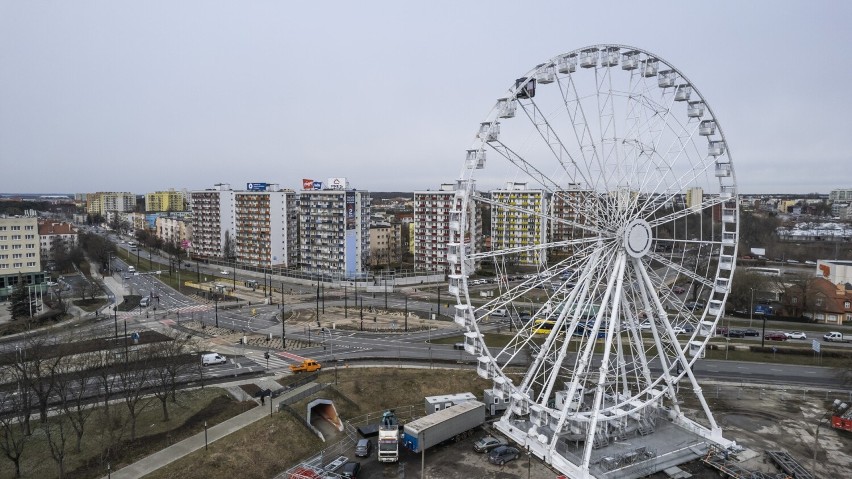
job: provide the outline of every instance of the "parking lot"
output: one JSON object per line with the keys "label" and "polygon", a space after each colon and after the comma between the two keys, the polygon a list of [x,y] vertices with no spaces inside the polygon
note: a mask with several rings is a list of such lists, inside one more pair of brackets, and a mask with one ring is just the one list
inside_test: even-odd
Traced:
{"label": "parking lot", "polygon": [[356,458],[353,450],[348,453],[350,460],[356,460],[361,463],[362,467],[359,477],[372,478],[421,478],[421,460],[425,458],[425,475],[429,478],[454,479],[476,479],[480,478],[513,479],[527,478],[534,479],[553,479],[559,475],[535,457],[530,458],[521,450],[521,457],[502,466],[494,465],[488,462],[487,453],[476,453],[473,448],[473,443],[481,437],[490,433],[479,427],[472,436],[456,443],[451,442],[428,449],[423,457],[400,446],[400,462],[396,464],[382,464],[377,461],[375,449],[376,438],[372,438],[374,449],[370,458]]}

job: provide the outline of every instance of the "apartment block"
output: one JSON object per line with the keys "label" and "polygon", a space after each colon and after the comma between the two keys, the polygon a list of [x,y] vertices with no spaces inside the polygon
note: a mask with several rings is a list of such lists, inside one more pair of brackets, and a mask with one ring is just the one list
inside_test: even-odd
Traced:
{"label": "apartment block", "polygon": [[388,266],[399,263],[401,259],[402,238],[400,225],[391,223],[386,221],[372,221],[369,230],[370,241],[370,266]]}
{"label": "apartment block", "polygon": [[132,212],[135,208],[135,195],[128,192],[99,192],[95,193],[90,193],[86,195],[86,212],[91,215],[98,214],[105,217],[108,211],[127,212]]}
{"label": "apartment block", "polygon": [[[449,267],[447,261],[447,246],[450,240],[450,221],[452,212],[461,210],[461,206],[456,198],[455,184],[442,184],[438,190],[414,191],[414,212],[412,250],[414,257],[414,266],[416,270],[427,271],[449,272]],[[475,232],[476,238],[474,244],[479,243],[482,235],[480,210],[477,206],[474,214],[476,219]]]}
{"label": "apartment block", "polygon": [[0,217],[0,297],[7,297],[18,283],[20,274],[26,284],[40,284],[44,282],[44,275],[41,271],[41,264],[37,217],[14,216],[16,217]]}
{"label": "apartment block", "polygon": [[187,211],[187,201],[185,191],[178,191],[171,189],[167,191],[161,191],[145,194],[145,211],[150,212],[160,212],[183,211]]}
{"label": "apartment block", "polygon": [[546,263],[546,250],[522,250],[525,248],[547,243],[549,227],[548,219],[551,197],[550,193],[540,189],[527,189],[526,183],[508,182],[505,188],[491,191],[490,196],[493,202],[491,209],[491,242],[493,250],[522,248],[516,257],[516,264],[524,266],[542,265]]}
{"label": "apartment block", "polygon": [[185,249],[189,246],[192,236],[192,224],[189,218],[182,217],[160,216],[155,219],[155,235],[166,243],[175,244]]}
{"label": "apartment block", "polygon": [[[590,216],[594,211],[596,196],[594,192],[583,188],[578,185],[569,185],[568,188],[554,191],[551,200],[550,241],[554,243],[565,242],[582,237],[586,234],[582,226],[590,222]],[[554,261],[573,255],[576,249],[570,245],[556,246],[548,251]]]}
{"label": "apartment block", "polygon": [[216,188],[190,192],[192,211],[192,230],[191,251],[193,255],[206,258],[224,258],[224,246],[226,233],[233,238],[235,231],[234,192],[228,184],[218,184]]}
{"label": "apartment block", "polygon": [[65,248],[69,249],[76,245],[78,236],[78,231],[72,224],[64,222],[44,221],[38,221],[38,233],[40,254],[42,258],[53,259],[52,252],[53,246],[55,242],[61,241]]}
{"label": "apartment block", "polygon": [[271,191],[240,191],[234,193],[235,251],[238,262],[265,267],[277,266],[288,268],[295,266],[298,250],[296,195],[293,190],[277,190],[277,185],[266,186]]}
{"label": "apartment block", "polygon": [[369,233],[370,205],[370,195],[367,191],[329,189],[331,190],[305,190],[299,194],[299,229],[300,233],[299,260],[300,269],[309,273],[339,275],[351,278],[360,276],[365,273],[370,253]]}

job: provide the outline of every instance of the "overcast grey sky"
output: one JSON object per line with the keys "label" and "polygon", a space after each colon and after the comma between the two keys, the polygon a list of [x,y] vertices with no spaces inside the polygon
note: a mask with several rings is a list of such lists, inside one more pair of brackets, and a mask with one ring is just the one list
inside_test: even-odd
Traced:
{"label": "overcast grey sky", "polygon": [[544,2],[490,1],[357,2],[345,1],[0,1],[0,192],[150,191],[171,188],[201,189],[222,181],[243,189],[248,181],[270,182],[299,190],[302,178],[347,177],[353,187],[381,192],[430,189],[457,177],[479,123],[518,76],[558,54],[596,43],[628,44],[653,52],[685,73],[709,102],[726,134],[742,193],[823,192],[852,185],[852,27],[852,1],[708,1]]}

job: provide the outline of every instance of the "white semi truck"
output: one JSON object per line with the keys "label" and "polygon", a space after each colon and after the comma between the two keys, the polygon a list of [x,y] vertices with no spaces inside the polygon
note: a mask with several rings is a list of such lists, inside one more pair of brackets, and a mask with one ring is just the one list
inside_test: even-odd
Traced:
{"label": "white semi truck", "polygon": [[379,428],[378,435],[378,451],[377,456],[379,462],[391,463],[399,461],[399,423],[393,411],[386,411],[383,415]]}

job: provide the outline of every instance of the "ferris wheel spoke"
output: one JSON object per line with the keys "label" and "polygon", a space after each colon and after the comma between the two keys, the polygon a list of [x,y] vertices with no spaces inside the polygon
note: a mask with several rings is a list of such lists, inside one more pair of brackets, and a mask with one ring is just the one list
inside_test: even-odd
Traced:
{"label": "ferris wheel spoke", "polygon": [[492,141],[487,144],[496,152],[503,157],[531,179],[541,186],[541,188],[551,193],[559,189],[559,184],[553,181],[536,166],[532,163],[528,161],[522,156],[513,151],[511,148],[500,141]]}

